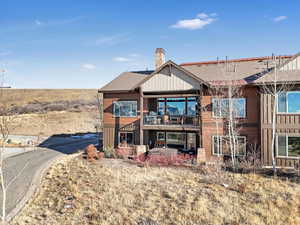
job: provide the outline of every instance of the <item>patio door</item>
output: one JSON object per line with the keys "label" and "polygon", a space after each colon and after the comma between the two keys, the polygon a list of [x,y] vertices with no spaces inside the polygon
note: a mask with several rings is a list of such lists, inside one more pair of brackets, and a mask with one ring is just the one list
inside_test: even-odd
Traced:
{"label": "patio door", "polygon": [[167,147],[179,149],[185,149],[186,147],[186,134],[182,132],[166,132],[166,143]]}

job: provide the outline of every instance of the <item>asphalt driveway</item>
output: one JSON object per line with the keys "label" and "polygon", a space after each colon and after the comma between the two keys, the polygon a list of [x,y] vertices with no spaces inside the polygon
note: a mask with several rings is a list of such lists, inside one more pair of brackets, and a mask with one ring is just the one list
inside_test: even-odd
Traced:
{"label": "asphalt driveway", "polygon": [[[81,141],[64,145],[56,146],[55,145],[55,149],[43,148],[37,148],[36,150],[11,157],[4,160],[4,173],[6,186],[10,183],[9,189],[7,194],[6,211],[6,216],[10,213],[24,197],[32,183],[35,174],[39,172],[47,163],[60,155],[73,153],[85,148],[89,144],[96,144],[98,139],[86,139]],[[0,193],[0,212],[2,212],[2,193]],[[17,180],[13,178],[17,176]]]}

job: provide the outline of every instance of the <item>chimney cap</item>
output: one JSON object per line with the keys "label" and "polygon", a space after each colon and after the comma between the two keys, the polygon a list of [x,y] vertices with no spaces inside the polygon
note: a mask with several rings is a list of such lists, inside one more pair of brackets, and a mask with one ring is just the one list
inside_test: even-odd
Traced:
{"label": "chimney cap", "polygon": [[158,53],[165,53],[165,50],[162,48],[156,48],[155,52]]}

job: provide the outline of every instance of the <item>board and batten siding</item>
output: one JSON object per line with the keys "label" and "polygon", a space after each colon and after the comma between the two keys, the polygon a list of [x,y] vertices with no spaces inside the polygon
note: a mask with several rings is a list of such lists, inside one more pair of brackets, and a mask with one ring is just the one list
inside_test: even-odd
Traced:
{"label": "board and batten siding", "polygon": [[151,92],[160,91],[158,92],[167,91],[179,91],[198,90],[200,86],[199,82],[173,66],[163,68],[160,73],[156,74],[143,84],[142,87],[144,92]]}
{"label": "board and batten siding", "polygon": [[279,69],[281,71],[287,71],[296,70],[300,70],[300,56],[297,57],[286,64]]}
{"label": "board and batten siding", "polygon": [[[118,141],[118,132],[134,132],[134,142],[135,144],[139,143],[139,128],[140,112],[140,108],[139,103],[140,97],[139,93],[135,92],[131,93],[130,92],[126,93],[104,93],[103,96],[103,144],[104,148],[113,147],[117,147]],[[113,114],[113,101],[137,101],[137,108],[138,112],[136,117],[115,117]]]}
{"label": "board and batten siding", "polygon": [[[272,148],[271,150],[272,142],[272,121],[274,98],[271,94],[262,93],[260,98],[261,110],[261,151],[263,163],[266,166],[272,166]],[[285,134],[296,135],[300,135],[300,114],[276,114],[276,134],[287,135]],[[276,165],[282,167],[295,167],[297,163],[299,163],[300,159],[292,158],[276,157]]]}

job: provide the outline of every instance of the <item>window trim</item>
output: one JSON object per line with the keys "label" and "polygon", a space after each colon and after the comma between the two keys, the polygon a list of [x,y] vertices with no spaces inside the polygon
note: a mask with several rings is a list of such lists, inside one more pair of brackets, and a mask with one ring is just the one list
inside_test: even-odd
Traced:
{"label": "window trim", "polygon": [[[212,103],[212,116],[213,118],[217,118],[221,119],[222,118],[226,118],[226,116],[216,116],[214,112],[214,106],[213,101],[215,100],[219,100],[228,99],[230,98],[223,98],[213,97],[211,101]],[[238,98],[231,98],[234,99],[244,99],[245,101],[244,114],[244,116],[242,117],[233,117],[236,119],[246,119],[247,117],[247,98],[245,97],[242,97]]]}
{"label": "window trim", "polygon": [[[138,101],[136,100],[120,100],[118,101],[113,101],[113,117],[116,118],[121,118],[119,117],[128,118],[134,118],[138,116]],[[132,116],[127,116],[115,115],[115,108],[116,104],[115,103],[117,102],[135,102],[136,104],[136,115]]]}
{"label": "window trim", "polygon": [[[292,136],[293,135],[284,134],[286,135],[282,134],[277,134],[276,137],[276,158],[283,158],[296,159],[300,159],[300,156],[296,157],[298,156],[289,156],[288,153],[289,155],[288,150],[288,137],[299,137],[300,139],[300,135]],[[281,136],[282,138],[282,136],[286,138],[286,156],[279,156],[278,151],[278,137]]]}
{"label": "window trim", "polygon": [[[217,156],[222,156],[220,155],[225,156],[223,155],[227,156],[232,154],[223,154],[222,151],[222,141],[221,139],[220,148],[221,152],[218,154],[219,153],[214,153],[214,138],[216,137],[220,137],[222,140],[222,137],[230,137],[227,135],[212,135],[212,155]],[[244,154],[240,155],[242,154],[236,154],[236,156],[246,156],[247,147],[246,145],[247,137],[243,135],[244,136],[237,136],[237,138],[243,138],[245,140],[245,144],[244,149],[245,147],[244,151]]]}
{"label": "window trim", "polygon": [[278,105],[279,101],[278,103],[279,99],[279,95],[281,94],[285,94],[286,100],[286,105],[285,103],[286,109],[288,111],[288,94],[291,93],[300,93],[300,91],[286,91],[288,92],[277,93],[277,100],[276,104],[277,104],[276,110],[276,114],[289,115],[294,115],[292,114],[299,115],[300,113],[300,112],[284,112],[279,112],[279,103]]}
{"label": "window trim", "polygon": [[133,144],[128,144],[128,147],[121,147],[124,148],[131,148],[134,144],[135,146],[134,142],[135,144],[135,134],[134,133],[136,132],[132,131],[119,131],[118,134],[118,146],[119,148],[121,143],[120,142],[120,133],[126,133],[126,140],[127,138],[127,133],[132,133],[133,139]]}

